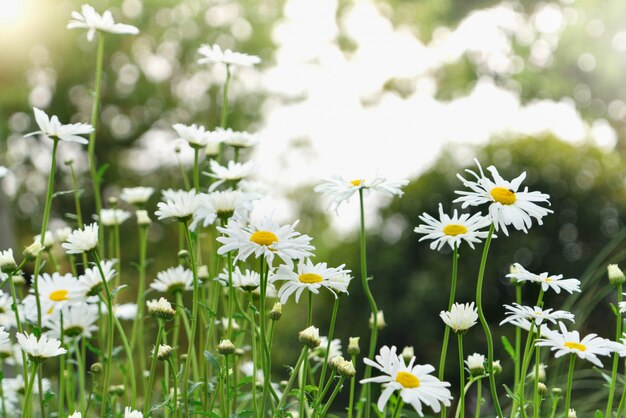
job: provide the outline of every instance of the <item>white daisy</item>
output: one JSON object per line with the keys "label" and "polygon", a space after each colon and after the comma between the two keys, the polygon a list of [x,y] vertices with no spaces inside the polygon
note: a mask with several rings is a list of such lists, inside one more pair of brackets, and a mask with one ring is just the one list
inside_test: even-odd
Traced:
{"label": "white daisy", "polygon": [[90,42],[94,40],[96,31],[106,32],[116,34],[130,34],[135,35],[139,33],[139,30],[135,27],[127,24],[115,23],[112,15],[109,10],[105,11],[102,15],[98,14],[92,6],[85,4],[81,8],[81,12],[73,11],[71,15],[73,19],[67,24],[67,29],[88,29],[87,38]]}
{"label": "white daisy", "polygon": [[100,223],[105,226],[111,226],[120,225],[130,218],[131,215],[130,212],[120,209],[102,209],[100,215]]}
{"label": "white daisy", "polygon": [[563,323],[559,321],[560,332],[553,331],[545,335],[546,338],[539,339],[535,344],[538,346],[543,346],[550,347],[551,351],[555,351],[555,359],[567,354],[575,354],[582,359],[588,360],[593,364],[599,367],[604,367],[597,356],[609,356],[613,350],[606,340],[597,336],[596,334],[589,334],[581,339],[578,331],[568,331]]}
{"label": "white daisy", "polygon": [[218,128],[215,132],[216,135],[219,135],[221,142],[225,144],[234,148],[251,148],[259,143],[259,139],[257,134],[254,134],[243,131],[233,131],[231,128],[225,129]]}
{"label": "white daisy", "polygon": [[[69,303],[81,300],[81,296],[76,294],[76,290],[78,282],[76,278],[69,273],[64,275],[55,272],[51,274],[44,273],[38,277],[38,289],[42,312],[50,315],[62,308]],[[31,291],[34,295],[34,286]]]}
{"label": "white daisy", "polygon": [[[85,270],[78,280],[72,291],[72,296],[85,298],[95,296],[99,294],[103,286],[103,279],[99,269],[96,265]],[[102,271],[107,282],[109,282],[116,276],[117,272],[114,267],[116,263],[116,260],[102,260],[100,264]]]}
{"label": "white daisy", "polygon": [[228,65],[245,66],[252,66],[261,62],[260,57],[243,53],[234,52],[229,49],[223,51],[219,45],[216,44],[212,45],[204,44],[198,49],[198,53],[203,57],[198,60],[198,64],[205,64],[220,63]]}
{"label": "white daisy", "polygon": [[298,220],[291,225],[280,226],[269,218],[265,218],[261,221],[245,226],[234,220],[229,221],[227,227],[216,227],[224,235],[217,238],[217,241],[223,244],[218,250],[218,254],[222,255],[234,250],[239,251],[232,263],[240,260],[245,261],[252,253],[258,259],[262,254],[270,267],[276,255],[288,266],[293,266],[293,259],[301,260],[312,255],[314,247],[310,245],[311,237],[295,232]]}
{"label": "white daisy", "polygon": [[70,227],[64,227],[58,229],[54,231],[54,235],[56,242],[60,244],[64,242],[68,239],[72,232],[72,228]]}
{"label": "white daisy", "polygon": [[494,166],[490,166],[486,169],[492,174],[493,180],[486,177],[479,162],[475,159],[480,175],[467,168],[466,172],[475,177],[476,181],[469,181],[457,173],[457,177],[472,191],[454,191],[461,196],[453,202],[461,202],[463,208],[489,203],[489,213],[493,221],[496,230],[502,229],[504,233],[508,235],[507,225],[513,225],[515,229],[526,232],[532,225],[532,218],[535,218],[540,226],[542,222],[542,218],[553,211],[540,206],[535,202],[544,202],[549,204],[549,195],[538,192],[529,192],[527,187],[522,191],[518,191],[526,175],[526,171],[510,182],[503,179]]}
{"label": "white daisy", "polygon": [[58,356],[67,352],[67,350],[61,347],[61,343],[58,339],[50,338],[47,335],[43,334],[38,339],[34,334],[18,333],[16,335],[18,343],[24,352],[34,361],[41,362],[48,358]]}
{"label": "white daisy", "polygon": [[171,303],[165,298],[162,297],[158,300],[154,299],[146,301],[146,305],[148,309],[149,313],[157,317],[168,320],[173,318],[176,312],[172,307]]}
{"label": "white daisy", "polygon": [[67,238],[66,242],[62,244],[62,247],[66,249],[66,253],[71,254],[78,254],[94,250],[98,244],[98,224],[94,222],[93,224],[87,225],[82,229],[74,230],[71,235]]}
{"label": "white daisy", "polygon": [[484,366],[485,360],[485,356],[481,354],[475,353],[468,356],[465,362],[466,365],[472,375],[478,375],[484,373],[485,369]]}
{"label": "white daisy", "polygon": [[252,208],[252,204],[254,197],[238,190],[230,190],[217,191],[207,194],[200,194],[202,203],[195,213],[193,221],[191,225],[192,229],[199,225],[206,227],[211,224],[217,219],[220,219],[223,223],[227,222],[229,218],[233,217],[238,220],[246,220]]}
{"label": "white daisy", "polygon": [[374,190],[391,197],[396,195],[401,197],[403,194],[402,188],[408,184],[408,180],[388,180],[381,177],[377,177],[372,180],[360,179],[355,179],[350,181],[346,180],[339,176],[333,176],[314,188],[314,191],[322,194],[331,198],[331,202],[329,206],[335,205],[336,210],[343,202],[347,201],[356,193],[362,189],[365,193],[370,190]]}
{"label": "white daisy", "polygon": [[65,336],[70,338],[79,337],[91,338],[93,332],[97,330],[98,312],[97,306],[84,303],[75,303],[64,307],[51,316],[46,319],[45,325],[49,330],[48,334],[55,338],[61,338],[61,327]]}
{"label": "white daisy", "polygon": [[57,116],[52,116],[51,118],[43,111],[37,108],[33,108],[35,118],[40,130],[25,135],[24,137],[28,137],[36,135],[41,135],[47,138],[69,142],[76,142],[82,144],[87,144],[88,140],[80,136],[93,133],[93,128],[91,125],[82,123],[72,124],[61,124]]}
{"label": "white daisy", "polygon": [[525,318],[521,318],[517,317],[508,322],[512,325],[520,328],[530,333],[531,325],[533,329],[533,333],[537,333],[541,336],[545,336],[552,332],[545,323],[542,323],[539,328],[539,332],[537,332],[537,328],[534,323],[529,320]]}
{"label": "white daisy", "polygon": [[0,179],[4,178],[9,172],[8,168],[0,165]]}
{"label": "white daisy", "polygon": [[[25,392],[26,387],[22,375],[16,375],[16,378],[4,378],[2,381],[4,389],[6,382],[6,387],[5,391],[8,392],[23,395]],[[51,386],[50,380],[46,378],[42,378],[42,392],[47,393]],[[33,393],[39,393],[39,389],[38,384],[34,384],[32,388]],[[35,376],[36,382],[38,379],[38,373]]]}
{"label": "white daisy", "polygon": [[158,209],[155,213],[159,220],[174,218],[179,221],[187,220],[191,218],[201,205],[201,200],[198,194],[193,190],[188,191],[180,190],[175,191],[171,190],[163,191],[164,202],[159,202],[157,205]]}
{"label": "white daisy", "polygon": [[554,311],[551,309],[543,309],[537,306],[532,307],[530,306],[523,306],[513,302],[513,305],[503,305],[508,311],[504,314],[508,317],[502,321],[500,325],[520,319],[534,320],[536,325],[541,325],[544,320],[556,324],[558,320],[566,320],[574,322],[574,315],[569,312],[561,310]]}
{"label": "white daisy", "polygon": [[452,306],[450,311],[441,311],[440,316],[444,323],[453,329],[456,333],[463,333],[476,324],[478,317],[477,310],[474,306],[474,302],[463,304],[456,303]]}
{"label": "white daisy", "polygon": [[424,224],[418,226],[413,231],[419,234],[426,234],[418,241],[429,240],[433,240],[429,248],[440,250],[445,244],[449,245],[451,249],[458,248],[463,240],[474,250],[474,243],[479,243],[488,236],[488,232],[480,230],[491,225],[491,219],[487,217],[483,217],[479,212],[472,215],[466,213],[459,216],[455,208],[452,217],[443,212],[442,204],[440,202],[439,207],[439,219],[437,219],[427,213],[423,213],[419,218]]}
{"label": "white daisy", "polygon": [[549,273],[545,272],[538,274],[532,273],[528,271],[518,263],[515,263],[512,268],[513,272],[506,275],[506,277],[514,279],[520,282],[528,281],[541,284],[542,289],[544,292],[550,289],[554,290],[558,295],[562,289],[572,294],[574,292],[580,292],[580,280],[572,278],[568,279],[563,279],[563,275],[550,275]]}
{"label": "white daisy", "polygon": [[382,383],[384,388],[377,402],[378,409],[382,412],[392,394],[396,391],[400,391],[400,397],[405,403],[410,404],[423,418],[422,404],[429,406],[437,414],[441,409],[441,405],[450,406],[452,398],[448,382],[443,382],[430,374],[436,369],[430,365],[414,365],[415,356],[406,364],[401,356],[396,355],[396,347],[383,346],[376,358],[376,362],[365,358],[364,363],[381,371],[384,375],[361,380],[360,383]]}
{"label": "white daisy", "polygon": [[130,407],[126,407],[124,411],[124,418],[143,418],[143,413],[137,410],[134,410]]}
{"label": "white daisy", "polygon": [[211,173],[203,172],[203,174],[218,180],[210,185],[209,192],[213,191],[222,184],[228,181],[236,182],[248,177],[253,173],[254,168],[251,162],[241,163],[239,162],[229,161],[227,166],[222,166],[216,160],[211,160],[210,165]]}
{"label": "white daisy", "polygon": [[[117,304],[113,305],[113,313],[115,317],[121,320],[135,320],[138,311],[137,304],[133,303],[126,303],[124,304]],[[103,312],[106,313],[106,309],[104,309]]]}
{"label": "white daisy", "polygon": [[46,250],[51,248],[56,242],[55,237],[51,231],[46,231],[42,242],[42,235],[38,234],[33,237],[33,241],[35,242],[39,242],[43,244],[43,246]]}
{"label": "white daisy", "polygon": [[208,133],[204,126],[200,125],[192,124],[193,125],[174,124],[172,126],[179,136],[179,138],[184,140],[188,142],[190,146],[197,148],[201,148],[207,145],[209,141]]}
{"label": "white daisy", "polygon": [[15,315],[12,309],[12,299],[10,295],[0,290],[0,326],[10,329],[16,326],[16,322]]}
{"label": "white daisy", "polygon": [[[234,288],[238,288],[244,291],[252,291],[256,289],[260,286],[260,276],[257,272],[247,269],[242,272],[238,265],[232,272],[232,285]],[[227,269],[224,269],[217,279],[221,285],[228,287],[229,283],[229,277]]]}
{"label": "white daisy", "polygon": [[[309,259],[298,262],[297,271],[296,273],[291,266],[281,265],[275,275],[271,277],[271,282],[285,281],[279,291],[280,303],[285,304],[290,296],[295,293],[296,304],[304,290],[308,290],[317,295],[321,286],[329,290],[337,297],[337,295],[329,283],[335,276],[342,274],[349,273],[349,270],[344,270],[345,264],[335,268],[329,268],[326,263],[319,263],[315,264]],[[335,287],[338,282],[334,282]],[[347,292],[347,287],[343,292]]]}
{"label": "white daisy", "polygon": [[193,290],[193,275],[192,271],[179,265],[179,266],[168,268],[167,270],[157,273],[157,278],[150,285],[151,288],[159,292],[169,292],[173,293],[181,291],[189,291]]}
{"label": "white daisy", "polygon": [[347,290],[349,285],[353,278],[354,277],[350,274],[350,270],[344,270],[342,271],[332,277],[328,280],[327,287],[331,290],[339,294],[348,294]]}
{"label": "white daisy", "polygon": [[146,203],[150,198],[154,192],[154,189],[151,187],[140,187],[127,188],[123,188],[120,197],[125,202],[136,206],[140,206]]}

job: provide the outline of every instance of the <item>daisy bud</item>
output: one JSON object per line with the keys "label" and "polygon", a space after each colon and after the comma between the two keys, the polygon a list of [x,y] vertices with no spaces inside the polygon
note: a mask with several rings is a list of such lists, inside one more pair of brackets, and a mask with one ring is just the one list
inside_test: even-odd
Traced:
{"label": "daisy bud", "polygon": [[131,407],[126,407],[124,410],[124,418],[143,418],[143,413],[137,410],[132,410]]}
{"label": "daisy bud", "polygon": [[[539,364],[538,380],[541,382],[545,382],[546,380],[546,365],[542,363]],[[535,369],[533,369],[530,374],[529,372],[528,379],[530,380],[534,380],[535,376]]]}
{"label": "daisy bud", "polygon": [[182,261],[188,259],[189,257],[190,256],[188,251],[186,250],[180,250],[177,255],[179,259],[180,260]]}
{"label": "daisy bud", "polygon": [[492,369],[494,373],[494,374],[498,374],[502,373],[503,370],[499,360],[496,360],[492,362]]}
{"label": "daisy bud", "polygon": [[157,353],[157,359],[161,361],[165,361],[169,359],[174,349],[170,346],[165,344],[161,344],[158,348]]}
{"label": "daisy bud", "polygon": [[607,267],[607,271],[610,284],[615,286],[623,284],[626,280],[626,277],[622,271],[617,264],[609,264]]}
{"label": "daisy bud", "polygon": [[30,246],[26,247],[23,253],[23,256],[28,259],[33,259],[37,257],[41,252],[44,248],[42,244],[38,241],[34,241]]}
{"label": "daisy bud", "polygon": [[112,396],[123,396],[125,392],[125,388],[124,385],[111,385],[110,387],[109,385],[108,393]]}
{"label": "daisy bud", "polygon": [[353,355],[357,355],[360,353],[360,349],[359,344],[360,337],[350,337],[348,346],[347,350],[348,354]]}
{"label": "daisy bud", "polygon": [[269,318],[272,320],[276,321],[280,319],[282,315],[282,304],[278,302],[276,302],[273,307],[269,314]]}
{"label": "daisy bud", "polygon": [[113,208],[115,208],[118,204],[119,201],[118,200],[116,197],[110,197],[108,200],[108,204]]}
{"label": "daisy bud", "polygon": [[69,158],[64,161],[64,165],[68,166],[72,166],[74,162],[75,161],[71,158]]}
{"label": "daisy bud", "polygon": [[234,354],[238,356],[242,356],[246,353],[245,352],[244,350],[240,348],[236,348]]}
{"label": "daisy bud", "polygon": [[411,346],[405,346],[402,351],[401,355],[406,363],[410,362],[413,357],[415,357],[414,352],[414,348]]}
{"label": "daisy bud", "polygon": [[485,356],[477,353],[468,356],[465,362],[472,376],[478,376],[484,374],[485,370],[484,365],[485,360]]}
{"label": "daisy bud", "polygon": [[229,355],[234,353],[235,351],[235,347],[233,343],[228,339],[224,339],[226,340],[221,340],[217,347],[218,352],[223,355]]}
{"label": "daisy bud", "polygon": [[204,265],[199,265],[201,266],[198,266],[197,274],[198,278],[201,282],[207,282],[209,278],[209,275],[208,266]]}
{"label": "daisy bud", "polygon": [[310,348],[315,348],[319,346],[321,342],[319,335],[319,329],[313,326],[310,326],[304,330],[299,333],[299,341]]}
{"label": "daisy bud", "polygon": [[548,390],[546,385],[542,382],[539,382],[538,385],[538,392],[540,395],[544,395],[547,394]]}
{"label": "daisy bud", "polygon": [[[381,310],[377,312],[376,321],[376,325],[379,330],[383,328],[387,325],[385,321],[383,311]],[[372,328],[374,320],[373,317],[373,312],[369,320],[369,327]]]}
{"label": "daisy bud", "polygon": [[176,146],[175,149],[175,153],[179,154],[181,152],[181,148],[180,146]]}
{"label": "daisy bud", "polygon": [[102,372],[103,368],[103,367],[102,363],[96,362],[97,363],[93,363],[90,367],[90,371],[95,374]]}
{"label": "daisy bud", "polygon": [[551,392],[553,396],[560,397],[562,394],[562,389],[557,387],[551,389]]}
{"label": "daisy bud", "polygon": [[145,210],[138,210],[135,212],[137,220],[137,224],[141,226],[149,226],[152,222],[147,211]]}
{"label": "daisy bud", "polygon": [[567,415],[567,418],[577,418],[577,415],[575,409],[571,408],[570,408]]}
{"label": "daisy bud", "polygon": [[[45,236],[43,242],[44,249],[47,249],[51,247],[55,244],[55,239],[53,233],[50,231],[46,231]],[[41,242],[41,234],[38,234],[34,236],[34,242]]]}
{"label": "daisy bud", "polygon": [[24,276],[22,274],[18,274],[13,276],[12,275],[12,280],[15,285],[22,285],[26,284],[26,280]]}
{"label": "daisy bud", "polygon": [[74,413],[68,416],[68,418],[82,418],[82,413],[78,411],[75,411]]}
{"label": "daisy bud", "polygon": [[347,378],[351,378],[355,376],[356,372],[356,371],[352,362],[351,361],[347,361],[343,360],[340,364],[337,369],[338,374]]}
{"label": "daisy bud", "polygon": [[162,297],[158,300],[154,299],[146,302],[148,309],[149,313],[158,318],[166,320],[170,320],[174,318],[176,312],[172,307],[169,301]]}
{"label": "daisy bud", "polygon": [[14,271],[17,266],[13,256],[13,249],[9,249],[5,251],[0,251],[0,271],[6,273],[10,273]]}
{"label": "daisy bud", "polygon": [[69,227],[66,227],[58,229],[54,232],[56,242],[58,243],[62,243],[66,241],[72,233],[72,229]]}
{"label": "daisy bud", "polygon": [[185,354],[181,354],[180,357],[181,363],[185,363],[186,362],[188,357],[186,353]]}
{"label": "daisy bud", "polygon": [[205,153],[206,157],[210,157],[209,158],[217,156],[219,154],[220,144],[219,142],[210,142],[206,145],[205,149]]}
{"label": "daisy bud", "polygon": [[346,361],[345,360],[342,356],[336,356],[329,360],[328,364],[331,368],[333,370],[337,371],[342,362]]}

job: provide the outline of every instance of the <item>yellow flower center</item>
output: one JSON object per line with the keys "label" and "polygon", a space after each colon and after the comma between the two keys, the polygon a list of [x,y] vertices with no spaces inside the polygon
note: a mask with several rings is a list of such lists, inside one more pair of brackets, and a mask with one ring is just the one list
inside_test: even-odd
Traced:
{"label": "yellow flower center", "polygon": [[69,292],[68,290],[56,290],[52,292],[51,292],[49,296],[49,299],[53,301],[58,302],[68,300],[67,296]]}
{"label": "yellow flower center", "polygon": [[301,274],[299,277],[299,281],[306,284],[310,284],[322,282],[323,280],[322,276],[317,274],[311,273],[304,273],[306,274]]}
{"label": "yellow flower center", "polygon": [[467,233],[467,229],[464,225],[456,224],[448,224],[443,228],[443,232],[447,235],[451,236],[455,236]]}
{"label": "yellow flower center", "polygon": [[357,187],[361,186],[362,181],[357,179],[358,180],[353,180],[349,182],[355,187]]}
{"label": "yellow flower center", "polygon": [[501,187],[495,187],[489,192],[495,201],[505,205],[510,205],[516,202],[516,195],[512,190]]}
{"label": "yellow flower center", "polygon": [[397,372],[396,382],[400,383],[404,388],[416,388],[420,386],[420,381],[416,376],[411,373],[403,371]]}
{"label": "yellow flower center", "polygon": [[278,241],[278,237],[270,231],[264,231],[260,230],[253,233],[250,238],[250,241],[263,246],[269,246],[274,243]]}
{"label": "yellow flower center", "polygon": [[582,344],[575,342],[569,342],[569,341],[564,343],[564,346],[569,348],[581,351],[586,351],[586,346]]}
{"label": "yellow flower center", "polygon": [[555,281],[555,279],[551,277],[547,277],[545,280],[546,283]]}

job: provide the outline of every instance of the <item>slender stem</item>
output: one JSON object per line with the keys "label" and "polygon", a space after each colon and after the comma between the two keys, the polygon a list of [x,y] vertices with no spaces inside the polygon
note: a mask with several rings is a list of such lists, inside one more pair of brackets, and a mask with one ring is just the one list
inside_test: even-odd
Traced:
{"label": "slender stem", "polygon": [[[59,357],[59,390],[58,407],[57,416],[62,417],[63,415],[65,395],[65,380],[64,373],[66,372],[65,357],[66,354],[61,354]],[[64,333],[63,312],[62,308],[59,312],[60,328],[60,337],[61,347],[65,347],[64,340]]]}
{"label": "slender stem", "polygon": [[459,405],[461,413],[461,418],[464,418],[465,414],[464,400],[465,396],[465,377],[464,360],[463,349],[462,334],[457,334],[458,346],[459,363],[460,375],[460,384]]}
{"label": "slender stem", "polygon": [[[319,383],[319,388],[324,386],[325,377],[328,364],[331,343],[332,341],[339,305],[340,297],[336,297],[334,302],[330,325],[329,331],[327,337],[327,344],[325,348],[325,353],[321,371]],[[320,405],[321,400],[319,393],[316,401],[316,405]]]}
{"label": "slender stem", "polygon": [[539,382],[540,356],[540,347],[535,345],[535,363],[534,378],[533,399],[533,403],[534,407],[533,410],[533,414],[534,418],[539,418],[540,409],[540,405],[541,405],[538,387]]}
{"label": "slender stem", "polygon": [[24,418],[27,418],[31,416],[30,409],[30,400],[32,393],[32,388],[34,383],[36,371],[38,365],[33,360],[31,363],[31,373],[28,384],[25,391],[23,411],[24,411]]}
{"label": "slender stem", "polygon": [[276,409],[279,410],[283,407],[288,397],[294,382],[297,377],[299,373],[299,370],[302,364],[305,360],[307,355],[307,351],[308,347],[304,346],[298,359],[292,371],[288,382],[284,390],[281,398]]}
{"label": "slender stem", "polygon": [[[163,319],[158,318],[158,330],[154,349],[152,353],[152,357],[150,371],[149,380],[147,388],[147,394],[145,400],[144,406],[143,415],[147,417],[150,410],[151,404],[152,387],[154,382],[156,366],[158,348],[161,343],[161,340],[163,336],[164,327],[164,323]],[[186,362],[189,363],[189,357]]]}
{"label": "slender stem", "polygon": [[485,242],[478,275],[476,291],[476,302],[479,318],[484,331],[487,342],[488,350],[488,358],[487,369],[488,373],[490,390],[493,404],[494,404],[498,417],[504,417],[498,398],[495,382],[495,376],[492,365],[494,352],[492,335],[485,317],[482,304],[482,290],[488,253],[494,230],[494,224],[492,224]]}
{"label": "slender stem", "polygon": [[235,300],[235,290],[233,284],[233,280],[232,257],[232,253],[228,252],[227,256],[228,280],[229,281],[228,286],[228,309],[229,313],[228,318],[228,330],[227,334],[229,339],[233,339],[232,329],[233,329],[232,325],[233,321]]}
{"label": "slender stem", "polygon": [[[14,312],[16,320],[17,329],[19,333],[23,332],[22,324],[21,324],[18,306],[17,292],[16,292],[14,283],[13,278],[14,273],[20,270],[26,259],[25,259],[12,274],[9,274],[8,280],[10,285],[10,289],[12,300],[12,308]],[[24,380],[24,384],[27,385],[28,383],[28,378],[26,356],[25,351],[21,350],[23,372]]]}
{"label": "slender stem", "polygon": [[226,413],[225,416],[228,417],[230,416],[229,405],[230,407],[229,397],[230,397],[229,366],[229,355],[225,355],[225,372],[224,376],[225,384],[225,389],[226,393],[223,402],[225,405],[225,409]]}
{"label": "slender stem", "polygon": [[[300,391],[300,410],[299,417],[304,417],[305,409],[305,390],[307,378],[308,367],[309,363],[307,358],[304,362]],[[307,324],[307,328],[312,325],[312,297],[313,293],[310,291],[308,291],[308,307]],[[307,350],[307,356],[308,354],[308,346],[306,346]]]}
{"label": "slender stem", "polygon": [[[611,417],[615,388],[617,377],[618,368],[619,360],[619,355],[616,353],[614,353],[613,358],[612,376],[610,385],[606,411],[605,418],[609,418]],[[617,300],[618,304],[616,306],[618,307],[616,317],[616,341],[619,341],[621,337],[622,316],[619,308],[619,304],[622,300],[622,284],[617,284]]]}
{"label": "slender stem", "polygon": [[[355,377],[352,377],[350,385],[350,391],[348,409],[348,418],[352,418],[354,401],[354,396],[356,380]],[[356,366],[356,355],[352,353],[351,360],[354,366],[355,364]]]}
{"label": "slender stem", "polygon": [[575,354],[570,354],[570,360],[568,374],[568,378],[566,394],[565,405],[565,416],[567,416],[569,411],[571,398],[571,394],[573,379],[574,368],[576,356]]}
{"label": "slender stem", "polygon": [[[81,354],[81,349],[79,346],[79,341],[83,341],[76,338],[74,340],[74,347],[76,356],[76,360],[78,367],[79,393],[79,409],[84,412],[85,408],[85,395],[86,391],[85,376],[86,373],[85,368],[85,358]],[[84,341],[82,345],[84,346]]]}
{"label": "slender stem", "polygon": [[192,355],[194,354],[195,336],[197,328],[199,293],[199,285],[197,271],[196,255],[193,241],[188,226],[188,221],[184,221],[184,230],[187,242],[189,255],[190,255],[193,278],[193,299],[192,306],[191,329],[191,333],[188,344],[187,359],[184,366],[183,380],[182,384],[183,392],[183,402],[185,410],[185,417],[189,416],[189,408],[187,383],[189,378],[190,364],[192,361]]}
{"label": "slender stem", "polygon": [[138,346],[140,375],[140,381],[142,383],[144,399],[146,394],[145,390],[144,375],[146,368],[145,352],[144,327],[145,291],[146,264],[147,244],[147,226],[141,225],[138,229],[139,251],[139,262],[138,267],[139,275],[139,279],[136,302],[137,306],[137,315],[134,320],[131,338],[131,351],[134,352],[136,346]]}
{"label": "slender stem", "polygon": [[[342,376],[336,386],[328,400],[320,415],[320,417],[324,417],[328,411],[328,410],[332,404],[332,403],[339,392],[342,388],[344,382],[346,378],[345,376]],[[304,414],[299,416],[304,418]],[[394,417],[396,417],[395,414]]]}
{"label": "slender stem", "polygon": [[231,76],[230,64],[226,64],[226,69],[227,73],[224,87],[223,92],[222,108],[221,112],[220,127],[225,129],[227,125],[228,112],[229,108],[229,99],[228,95]]}
{"label": "slender stem", "polygon": [[119,228],[119,224],[115,224],[112,229],[113,229],[114,251],[114,257],[117,261],[117,270],[115,282],[115,288],[117,288],[121,285],[122,267],[121,252],[120,237]]}
{"label": "slender stem", "polygon": [[[520,327],[515,327],[515,359],[514,384],[514,388],[518,387],[520,376],[521,360],[522,362],[521,353],[521,331],[522,331]],[[521,305],[522,303],[522,289],[520,283],[515,283],[516,300],[516,304]]]}
{"label": "slender stem", "polygon": [[392,418],[396,418],[400,416],[400,412],[402,409],[404,403],[402,399],[400,398],[399,398],[396,404],[396,406],[393,413]]}
{"label": "slender stem", "polygon": [[193,146],[194,154],[194,159],[193,178],[194,190],[198,193],[200,192],[199,177],[199,157],[200,147],[198,146]]}
{"label": "slender stem", "polygon": [[121,323],[118,318],[114,316],[115,324],[122,342],[127,359],[128,375],[129,375],[131,390],[131,406],[134,410],[137,402],[137,389],[134,364],[131,347],[127,339],[123,328]]}
{"label": "slender stem", "polygon": [[482,403],[482,382],[478,380],[477,385],[477,397],[474,418],[480,418],[480,415]]}
{"label": "slender stem", "polygon": [[170,356],[168,359],[169,364],[172,369],[173,374],[172,372],[174,382],[173,391],[173,416],[174,418],[178,418],[178,409],[177,411],[178,403],[178,392],[177,394],[178,386],[178,372],[177,368],[176,368],[172,357]]}
{"label": "slender stem", "polygon": [[[616,417],[620,417],[624,408],[626,404],[626,381],[623,386],[623,390],[618,408],[617,410]],[[625,369],[624,374],[626,377],[626,365],[625,363]]]}
{"label": "slender stem", "polygon": [[40,414],[41,418],[45,418],[46,417],[46,413],[44,397],[43,388],[43,382],[42,369],[41,364],[38,364],[38,368],[35,370],[38,370],[37,375],[38,390],[40,409]]}
{"label": "slender stem", "polygon": [[[102,205],[102,201],[100,189],[100,179],[98,179],[97,166],[95,155],[96,136],[99,112],[101,91],[101,83],[103,71],[104,45],[105,35],[100,31],[98,31],[98,39],[96,65],[95,88],[92,105],[91,121],[91,125],[94,129],[89,137],[88,152],[88,157],[93,188],[94,197],[96,209],[96,214],[100,216]],[[99,238],[100,247],[103,243],[103,231],[100,227]]]}
{"label": "slender stem", "polygon": [[249,318],[251,329],[252,351],[252,362],[253,366],[252,383],[252,396],[253,408],[255,412],[255,416],[258,416],[257,407],[257,397],[256,378],[256,374],[258,363],[257,356],[258,358],[257,352],[258,348],[257,347],[255,312],[254,308],[252,292],[250,291],[248,292],[249,300]]}
{"label": "slender stem", "polygon": [[[458,265],[458,259],[459,257],[457,244],[455,244],[453,252],[452,273],[451,285],[450,290],[448,306],[448,310],[449,312],[455,299]],[[439,365],[439,371],[438,376],[439,380],[444,380],[445,367],[446,361],[447,351],[451,329],[446,326],[444,332],[444,336],[441,351]],[[446,407],[442,405],[441,417],[445,418],[446,414]]]}

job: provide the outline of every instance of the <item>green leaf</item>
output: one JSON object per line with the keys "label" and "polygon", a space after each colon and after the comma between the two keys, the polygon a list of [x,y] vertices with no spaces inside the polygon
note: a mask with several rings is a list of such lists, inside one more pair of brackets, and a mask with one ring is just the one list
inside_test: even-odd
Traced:
{"label": "green leaf", "polygon": [[242,418],[256,416],[256,412],[253,410],[241,410],[243,411],[239,411],[231,415],[230,418]]}
{"label": "green leaf", "polygon": [[502,345],[503,343],[504,348],[511,358],[511,359],[515,360],[516,355],[515,350],[506,336],[502,336],[501,339]]}
{"label": "green leaf", "polygon": [[96,179],[98,183],[101,181],[104,176],[104,175],[109,168],[110,166],[110,164],[106,163],[104,164],[98,168],[98,170],[96,174]]}
{"label": "green leaf", "polygon": [[103,352],[89,343],[87,340],[83,340],[85,341],[86,348],[93,353],[100,357],[103,357]]}
{"label": "green leaf", "polygon": [[111,299],[114,299],[118,292],[127,287],[129,286],[127,285],[123,284],[125,285],[121,285],[114,289],[111,293]]}
{"label": "green leaf", "polygon": [[603,418],[604,416],[603,412],[599,410],[596,410],[594,414],[594,418]]}
{"label": "green leaf", "polygon": [[190,396],[198,387],[203,386],[204,383],[202,382],[193,382],[189,388],[188,391],[188,396]]}
{"label": "green leaf", "polygon": [[211,353],[208,351],[204,351],[204,356],[215,370],[219,373],[221,369],[219,362],[215,356]]}
{"label": "green leaf", "polygon": [[57,197],[65,195],[72,194],[74,193],[74,190],[66,190],[64,191],[58,191],[54,193],[53,193],[52,197],[53,199]]}

